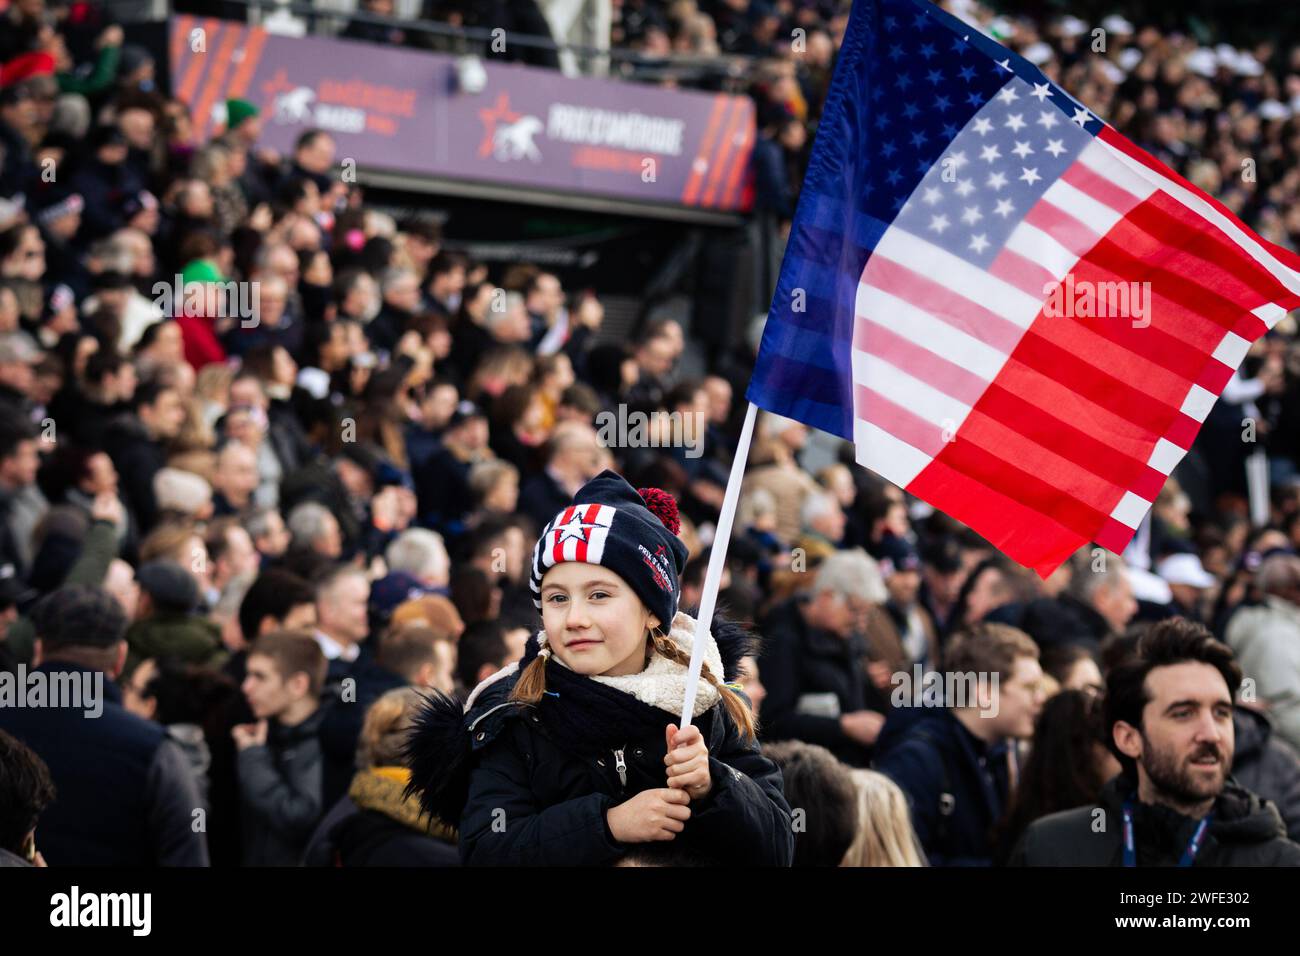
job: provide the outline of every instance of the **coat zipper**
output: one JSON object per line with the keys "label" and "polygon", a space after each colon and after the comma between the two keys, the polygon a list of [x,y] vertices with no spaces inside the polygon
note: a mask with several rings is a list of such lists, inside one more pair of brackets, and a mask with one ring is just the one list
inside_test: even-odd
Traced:
{"label": "coat zipper", "polygon": [[626,789],[627,781],[627,766],[624,755],[624,749],[614,750],[615,764],[622,786]]}
{"label": "coat zipper", "polygon": [[468,731],[472,733],[479,722],[496,711],[506,707],[516,705],[517,701],[508,701],[501,704],[496,705],[478,716],[468,727]]}

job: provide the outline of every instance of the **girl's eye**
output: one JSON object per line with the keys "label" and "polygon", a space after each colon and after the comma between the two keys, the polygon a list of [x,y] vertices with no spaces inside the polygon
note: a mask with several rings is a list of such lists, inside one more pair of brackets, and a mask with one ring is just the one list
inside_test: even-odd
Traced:
{"label": "girl's eye", "polygon": [[607,592],[599,591],[595,591],[597,592],[592,592],[591,597],[593,599],[598,599],[603,598],[609,596]]}
{"label": "girl's eye", "polygon": [[563,595],[555,594],[548,598],[548,603],[552,603],[552,604],[561,602],[565,599]]}

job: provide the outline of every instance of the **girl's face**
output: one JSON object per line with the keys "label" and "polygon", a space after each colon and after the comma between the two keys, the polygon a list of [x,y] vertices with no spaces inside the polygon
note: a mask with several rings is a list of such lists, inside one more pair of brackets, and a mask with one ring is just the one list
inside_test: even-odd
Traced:
{"label": "girl's face", "polygon": [[647,630],[660,623],[623,579],[603,566],[572,561],[560,563],[549,570],[542,580],[543,624],[552,653],[575,672],[588,676],[621,676],[639,673],[644,669]]}

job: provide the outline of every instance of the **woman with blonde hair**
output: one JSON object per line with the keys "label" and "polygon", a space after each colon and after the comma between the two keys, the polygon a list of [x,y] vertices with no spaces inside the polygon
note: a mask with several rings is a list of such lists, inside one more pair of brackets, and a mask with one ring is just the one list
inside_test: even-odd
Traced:
{"label": "woman with blonde hair", "polygon": [[917,867],[926,865],[919,848],[911,822],[906,798],[900,788],[886,776],[872,770],[852,769],[851,773],[857,792],[859,822],[857,834],[840,866],[847,867]]}
{"label": "woman with blonde hair", "polygon": [[423,697],[413,686],[390,690],[371,704],[365,716],[358,744],[355,773],[347,792],[319,824],[304,853],[304,863],[309,866],[359,867],[364,866],[457,866],[456,831],[441,820],[422,812],[418,799],[404,794],[411,775],[401,757]]}

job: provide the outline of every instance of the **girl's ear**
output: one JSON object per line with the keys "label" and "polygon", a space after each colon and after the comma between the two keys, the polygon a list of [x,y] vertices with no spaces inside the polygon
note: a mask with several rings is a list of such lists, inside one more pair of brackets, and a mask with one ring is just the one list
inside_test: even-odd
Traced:
{"label": "girl's ear", "polygon": [[646,626],[653,630],[660,627],[661,623],[657,616],[652,613],[648,617]]}

